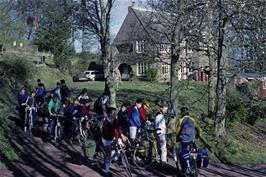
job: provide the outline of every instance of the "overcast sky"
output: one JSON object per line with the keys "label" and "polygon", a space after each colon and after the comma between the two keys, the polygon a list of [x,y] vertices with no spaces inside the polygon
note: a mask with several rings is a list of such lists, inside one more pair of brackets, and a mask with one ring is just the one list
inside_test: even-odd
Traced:
{"label": "overcast sky", "polygon": [[[132,0],[116,0],[114,6],[112,10],[111,19],[111,30],[110,28],[111,35],[111,39],[112,41],[119,30],[127,14],[128,10],[128,6],[131,6],[132,4]],[[76,41],[75,44],[76,51],[79,52],[81,51],[81,45],[79,41]],[[134,4],[137,6],[142,6],[146,0],[135,0],[136,3]]]}

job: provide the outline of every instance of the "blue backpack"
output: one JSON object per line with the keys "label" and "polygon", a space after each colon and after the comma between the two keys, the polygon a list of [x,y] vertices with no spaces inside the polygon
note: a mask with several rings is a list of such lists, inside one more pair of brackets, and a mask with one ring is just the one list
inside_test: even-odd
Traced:
{"label": "blue backpack", "polygon": [[198,161],[199,159],[198,163],[198,167],[202,167],[206,168],[208,165],[209,161],[208,157],[208,153],[206,149],[204,148],[199,148],[198,151]]}

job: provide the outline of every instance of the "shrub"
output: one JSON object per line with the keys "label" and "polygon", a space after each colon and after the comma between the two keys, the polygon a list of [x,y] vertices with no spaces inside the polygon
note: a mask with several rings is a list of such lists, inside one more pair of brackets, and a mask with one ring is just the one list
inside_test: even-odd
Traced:
{"label": "shrub", "polygon": [[151,68],[147,70],[146,71],[148,81],[156,81],[158,74],[158,70],[154,68]]}
{"label": "shrub", "polygon": [[243,95],[242,95],[238,92],[230,88],[227,90],[226,101],[226,126],[228,127],[232,127],[235,122],[238,122],[245,119],[248,115],[248,112],[246,108],[246,104],[243,98]]}

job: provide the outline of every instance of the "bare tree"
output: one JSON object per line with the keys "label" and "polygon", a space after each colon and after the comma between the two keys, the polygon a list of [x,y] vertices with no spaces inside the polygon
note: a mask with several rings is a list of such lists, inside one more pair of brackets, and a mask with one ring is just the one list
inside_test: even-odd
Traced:
{"label": "bare tree", "polygon": [[111,11],[113,7],[115,0],[81,0],[79,4],[78,11],[79,9],[77,16],[81,24],[84,25],[84,28],[98,39],[100,45],[101,55],[101,59],[104,69],[104,75],[106,79],[105,90],[110,96],[110,104],[115,107],[116,103],[116,92],[114,86],[114,81],[112,65],[112,61],[110,45],[110,21]]}
{"label": "bare tree", "polygon": [[[196,29],[201,28],[202,19],[198,19],[194,18],[194,14],[195,15],[203,16],[201,15],[202,1],[191,1],[181,0],[177,1],[167,0],[162,1],[156,0],[149,0],[148,4],[154,11],[154,18],[151,23],[155,24],[157,27],[157,31],[166,37],[171,46],[170,49],[171,66],[170,79],[170,91],[169,98],[173,105],[174,110],[179,106],[178,97],[178,91],[179,85],[178,72],[180,68],[181,59],[186,60],[183,55],[181,54],[187,49],[188,43],[188,39],[194,31],[190,29]],[[186,62],[188,61],[181,61]]]}

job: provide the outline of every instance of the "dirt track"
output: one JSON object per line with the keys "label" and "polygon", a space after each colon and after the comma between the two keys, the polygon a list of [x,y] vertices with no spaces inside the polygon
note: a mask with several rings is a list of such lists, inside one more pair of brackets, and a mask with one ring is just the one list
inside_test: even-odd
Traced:
{"label": "dirt track", "polygon": [[[12,136],[23,148],[21,159],[12,165],[9,165],[5,168],[0,170],[0,177],[64,177],[94,177],[103,176],[103,170],[99,169],[91,162],[84,159],[79,146],[63,144],[59,149],[49,143],[43,142],[42,137],[38,137],[26,134],[22,132],[21,128],[16,128]],[[221,164],[212,164],[206,169],[201,169],[200,172],[202,177],[223,176],[238,177],[242,176],[259,177],[266,177],[266,165],[242,166],[229,166]],[[132,165],[133,176],[161,176],[159,177],[168,176],[176,176],[174,167],[168,166],[164,169],[151,169],[147,171],[135,169]],[[112,171],[115,176],[124,176],[123,170],[113,165]]]}

